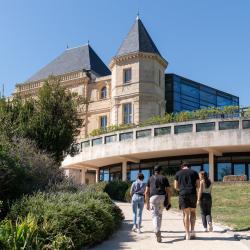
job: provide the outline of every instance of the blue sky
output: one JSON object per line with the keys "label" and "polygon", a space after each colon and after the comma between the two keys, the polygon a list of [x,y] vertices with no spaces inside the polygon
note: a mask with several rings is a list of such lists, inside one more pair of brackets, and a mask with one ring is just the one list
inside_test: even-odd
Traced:
{"label": "blue sky", "polygon": [[15,84],[23,82],[41,68],[65,50],[66,46],[73,47],[85,44],[89,40],[93,48],[107,65],[115,54],[134,21],[139,8],[142,20],[162,55],[169,61],[167,72],[179,74],[191,79],[239,96],[242,107],[250,104],[250,80],[249,76],[250,70],[250,0],[211,0],[207,1],[195,0],[90,0],[21,0],[0,0],[0,85],[5,84],[5,94],[9,95],[13,92]]}

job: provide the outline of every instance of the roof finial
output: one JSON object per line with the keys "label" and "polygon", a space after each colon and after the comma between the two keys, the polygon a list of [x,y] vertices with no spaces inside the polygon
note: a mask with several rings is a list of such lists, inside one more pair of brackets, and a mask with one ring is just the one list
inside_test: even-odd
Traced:
{"label": "roof finial", "polygon": [[140,18],[139,11],[138,9],[136,20],[139,20]]}
{"label": "roof finial", "polygon": [[90,43],[89,39],[87,42],[87,45],[91,44]]}
{"label": "roof finial", "polygon": [[69,49],[69,45],[67,43],[66,49]]}

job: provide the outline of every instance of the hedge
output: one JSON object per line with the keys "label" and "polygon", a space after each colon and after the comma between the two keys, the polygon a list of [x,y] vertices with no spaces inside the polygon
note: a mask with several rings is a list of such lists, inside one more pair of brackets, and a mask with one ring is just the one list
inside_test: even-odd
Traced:
{"label": "hedge", "polygon": [[[72,241],[73,246],[66,248],[58,248],[61,249],[79,249],[99,243],[107,238],[120,227],[121,223],[124,218],[121,211],[104,192],[96,192],[89,190],[84,191],[79,191],[75,193],[69,192],[44,193],[39,192],[32,196],[24,196],[21,200],[16,202],[12,207],[6,221],[2,222],[0,229],[0,242],[1,240],[1,232],[3,234],[3,230],[1,231],[1,227],[5,227],[5,224],[11,221],[13,225],[18,225],[18,221],[27,219],[28,216],[31,216],[37,225],[39,229],[36,233],[36,237],[39,238],[48,249],[55,249],[52,245],[65,244],[69,247]],[[2,244],[9,242],[13,235],[9,232],[9,238],[5,236],[5,243],[2,239]],[[30,249],[36,249],[31,247]]]}

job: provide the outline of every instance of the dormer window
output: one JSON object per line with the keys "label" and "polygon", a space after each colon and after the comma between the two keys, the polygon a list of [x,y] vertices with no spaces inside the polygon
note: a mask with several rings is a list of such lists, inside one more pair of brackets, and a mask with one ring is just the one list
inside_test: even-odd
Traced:
{"label": "dormer window", "polygon": [[130,83],[132,79],[132,72],[131,68],[126,68],[128,69],[124,69],[124,81],[125,85],[126,83]]}
{"label": "dormer window", "polygon": [[104,87],[101,89],[100,98],[101,99],[106,99],[107,97],[107,89],[108,88]]}

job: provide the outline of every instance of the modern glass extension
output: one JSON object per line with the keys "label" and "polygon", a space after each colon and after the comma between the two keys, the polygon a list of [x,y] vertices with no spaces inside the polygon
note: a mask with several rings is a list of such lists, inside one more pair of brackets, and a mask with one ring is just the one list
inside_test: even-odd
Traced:
{"label": "modern glass extension", "polygon": [[202,108],[212,107],[235,106],[239,106],[239,99],[238,97],[221,91],[188,79],[174,74],[165,74],[165,82],[166,86],[165,90],[166,102],[166,110],[168,113],[184,111],[190,111]]}

